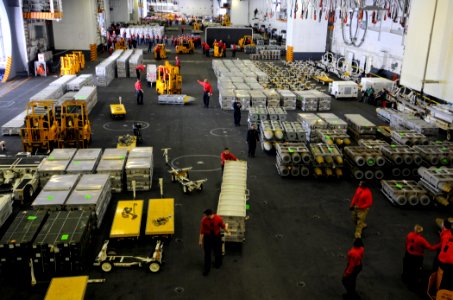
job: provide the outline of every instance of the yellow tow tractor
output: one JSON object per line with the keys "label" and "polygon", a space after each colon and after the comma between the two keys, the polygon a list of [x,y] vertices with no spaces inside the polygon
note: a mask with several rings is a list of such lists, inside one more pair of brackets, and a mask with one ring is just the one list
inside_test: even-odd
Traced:
{"label": "yellow tow tractor", "polygon": [[238,44],[240,48],[241,51],[244,51],[244,47],[247,46],[256,46],[254,42],[253,41],[253,37],[250,35],[244,35],[240,40],[239,38]]}
{"label": "yellow tow tractor", "polygon": [[157,60],[167,59],[166,49],[165,48],[165,44],[157,44],[154,48],[153,52],[154,56],[154,59]]}
{"label": "yellow tow tractor", "polygon": [[110,113],[112,118],[115,119],[124,119],[126,115],[127,112],[126,111],[124,104],[122,104],[122,98],[120,95],[119,99],[119,103],[117,104],[110,104]]}
{"label": "yellow tow tractor", "polygon": [[193,39],[179,38],[178,37],[177,44],[177,45],[175,49],[176,50],[176,54],[193,54],[194,52],[195,47],[194,46]]}
{"label": "yellow tow tractor", "polygon": [[182,94],[182,77],[179,73],[179,68],[171,64],[167,61],[165,61],[165,64],[158,67],[157,73],[156,90],[160,94]]}

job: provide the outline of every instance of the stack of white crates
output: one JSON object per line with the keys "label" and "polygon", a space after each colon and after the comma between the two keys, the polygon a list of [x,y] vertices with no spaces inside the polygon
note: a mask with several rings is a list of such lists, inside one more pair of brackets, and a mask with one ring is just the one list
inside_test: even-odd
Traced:
{"label": "stack of white crates", "polygon": [[67,91],[67,85],[68,83],[76,78],[76,75],[64,75],[62,76],[56,80],[50,83],[49,86],[53,86],[60,87],[63,91],[63,93]]}
{"label": "stack of white crates", "polygon": [[89,149],[78,149],[76,153],[68,166],[66,170],[67,173],[77,173],[90,174],[95,172],[98,163],[102,153],[102,149],[98,148],[91,148]]}
{"label": "stack of white crates", "polygon": [[233,108],[232,106],[235,101],[236,97],[235,93],[233,89],[220,89],[219,92],[219,102],[221,109],[226,110],[232,110]]}
{"label": "stack of white crates", "polygon": [[250,106],[250,95],[249,91],[245,90],[236,90],[235,93],[236,99],[238,99],[240,101],[242,106],[241,110],[248,110]]}
{"label": "stack of white crates", "polygon": [[316,143],[321,141],[316,131],[318,129],[327,129],[327,123],[314,113],[299,113],[297,116],[297,120],[302,123],[302,127],[305,129],[307,136],[307,140],[311,143]]}
{"label": "stack of white crates", "polygon": [[245,224],[248,195],[247,188],[247,161],[226,161],[224,167],[221,190],[219,197],[219,200],[217,208],[217,214],[221,216],[226,224],[227,222],[230,234],[225,236],[225,242],[245,242]]}
{"label": "stack of white crates", "polygon": [[113,192],[121,192],[122,188],[123,176],[126,159],[128,154],[127,149],[108,148],[104,150],[103,154],[99,163],[97,167],[97,174],[109,174],[111,181],[111,188]]}
{"label": "stack of white crates", "polygon": [[56,175],[60,175],[65,174],[67,167],[75,154],[77,149],[73,148],[69,148],[65,149],[54,149],[40,164],[37,169],[39,177],[40,185],[42,188],[47,182],[51,176]]}
{"label": "stack of white crates", "polygon": [[292,92],[289,90],[284,90],[280,89],[276,91],[280,94],[280,95],[282,107],[287,110],[295,110],[296,108],[296,95]]}
{"label": "stack of white crates", "polygon": [[258,90],[250,90],[249,92],[251,100],[251,106],[254,107],[266,107],[266,97],[264,93],[262,91]]}
{"label": "stack of white crates", "polygon": [[123,50],[117,50],[113,52],[111,56],[110,56],[95,67],[96,81],[97,86],[104,86],[104,87],[108,86],[115,77],[116,69],[116,61],[123,52]]}
{"label": "stack of white crates", "polygon": [[93,211],[96,216],[97,222],[97,226],[99,229],[111,198],[111,186],[109,174],[84,174],[81,178],[73,191],[65,203],[65,207],[68,209],[76,209]]}
{"label": "stack of white crates", "polygon": [[127,191],[146,191],[150,190],[152,185],[153,167],[153,147],[137,147],[132,149],[129,153],[128,159],[126,165],[126,173]]}
{"label": "stack of white crates", "polygon": [[95,86],[83,86],[74,96],[75,101],[76,100],[80,100],[85,101],[87,105],[87,109],[88,113],[90,113],[95,105],[96,105],[98,99],[97,94],[97,87]]}
{"label": "stack of white crates", "polygon": [[267,106],[270,107],[280,107],[280,96],[275,89],[264,89],[263,92],[267,99]]}
{"label": "stack of white crates", "polygon": [[55,86],[49,86],[43,89],[29,98],[30,101],[41,100],[51,100],[56,101],[61,97],[63,96],[64,92],[61,86]]}
{"label": "stack of white crates", "polygon": [[136,72],[136,68],[137,66],[142,64],[143,62],[143,50],[141,49],[136,49],[135,51],[134,49],[134,54],[130,56],[129,63],[129,76],[135,76]]}
{"label": "stack of white crates", "polygon": [[331,101],[332,97],[329,95],[317,90],[313,90],[313,94],[317,96],[318,98],[318,111],[330,111],[331,107]]}
{"label": "stack of white crates", "polygon": [[83,74],[79,76],[68,82],[66,86],[68,91],[78,91],[84,86],[89,85],[93,85],[93,75],[91,74]]}
{"label": "stack of white crates", "polygon": [[32,204],[33,209],[62,210],[66,201],[79,180],[80,174],[74,174],[70,175],[53,175],[46,183]]}
{"label": "stack of white crates", "polygon": [[126,78],[130,76],[129,73],[129,60],[132,55],[134,51],[135,50],[127,50],[118,58],[117,63],[117,72],[118,78]]}
{"label": "stack of white crates", "polygon": [[314,90],[306,90],[304,91],[293,91],[296,95],[297,99],[297,107],[301,108],[302,111],[307,112],[316,112],[318,107],[318,97],[311,92]]}

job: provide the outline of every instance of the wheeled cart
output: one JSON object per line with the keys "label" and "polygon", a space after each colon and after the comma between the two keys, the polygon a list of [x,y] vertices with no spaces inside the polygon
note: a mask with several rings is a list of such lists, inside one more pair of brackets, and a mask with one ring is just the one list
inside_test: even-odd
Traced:
{"label": "wheeled cart", "polygon": [[[154,273],[160,271],[162,262],[164,242],[174,234],[174,199],[169,198],[165,199],[150,199],[148,205],[145,235],[150,236],[156,240],[154,250],[152,256],[143,256],[121,255],[108,250],[109,240],[105,241],[100,252],[95,261],[94,266],[100,266],[102,271],[106,272],[110,272],[116,267],[130,267],[134,266],[143,267]],[[140,232],[144,200],[126,201],[119,201],[116,210],[110,234],[110,239],[139,238]]]}
{"label": "wheeled cart", "polygon": [[47,291],[45,298],[45,300],[57,300],[64,299],[79,300],[83,300],[85,295],[86,287],[88,283],[88,276],[75,276],[71,277],[61,277],[53,278]]}

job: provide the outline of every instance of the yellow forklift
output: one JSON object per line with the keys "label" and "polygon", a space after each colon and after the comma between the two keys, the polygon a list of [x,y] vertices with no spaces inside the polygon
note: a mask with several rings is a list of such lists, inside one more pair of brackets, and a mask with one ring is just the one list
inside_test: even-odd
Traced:
{"label": "yellow forklift", "polygon": [[244,35],[238,42],[238,46],[240,47],[240,51],[244,51],[244,47],[247,46],[256,46],[254,42],[253,41],[253,37],[250,35]]}
{"label": "yellow forklift", "polygon": [[91,142],[91,126],[88,117],[88,113],[85,101],[79,100],[66,100],[62,105],[60,124],[60,132],[58,140],[58,147],[61,148],[69,147],[82,148],[87,148],[89,143]]}
{"label": "yellow forklift", "polygon": [[46,152],[53,149],[57,140],[59,132],[59,127],[56,119],[55,112],[54,102],[50,100],[44,100],[42,101],[32,101],[27,104],[25,122],[24,120],[25,126],[21,130],[21,139],[25,152],[45,151]]}
{"label": "yellow forklift", "polygon": [[177,43],[177,45],[175,49],[176,50],[176,54],[193,54],[194,52],[195,47],[194,46],[193,39],[178,38]]}
{"label": "yellow forklift", "polygon": [[171,64],[167,61],[165,61],[165,64],[158,67],[157,73],[156,90],[160,94],[182,94],[182,77],[179,73],[179,68]]}
{"label": "yellow forklift", "polygon": [[157,60],[167,59],[166,51],[165,46],[165,44],[157,44],[154,48],[153,52],[154,54],[154,59]]}

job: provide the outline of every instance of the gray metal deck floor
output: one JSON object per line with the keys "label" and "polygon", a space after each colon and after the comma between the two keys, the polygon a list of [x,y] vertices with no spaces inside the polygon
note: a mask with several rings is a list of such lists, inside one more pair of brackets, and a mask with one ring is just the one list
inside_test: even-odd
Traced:
{"label": "gray metal deck floor", "polygon": [[[165,263],[160,274],[151,274],[139,269],[117,269],[108,275],[94,269],[89,272],[90,278],[107,278],[105,284],[89,284],[85,299],[206,299],[210,298],[225,299],[340,299],[344,290],[341,284],[341,277],[346,264],[346,252],[351,247],[354,231],[348,206],[357,183],[349,179],[327,181],[319,180],[283,179],[278,176],[274,165],[275,157],[263,153],[257,148],[257,158],[247,160],[245,138],[246,130],[246,113],[242,113],[242,127],[234,127],[232,112],[220,111],[215,76],[211,68],[211,60],[198,54],[182,56],[183,93],[198,97],[194,105],[182,106],[158,106],[156,92],[145,86],[144,106],[135,105],[134,79],[115,79],[109,88],[99,88],[98,102],[90,117],[93,128],[93,140],[91,147],[115,147],[118,134],[132,133],[131,126],[134,120],[145,122],[150,126],[143,129],[144,146],[154,146],[155,178],[163,177],[165,182],[164,190],[167,197],[174,197],[176,202],[175,211],[176,233],[174,239],[164,252]],[[367,220],[368,228],[364,233],[365,253],[363,270],[358,279],[358,291],[363,299],[420,299],[410,292],[400,279],[405,236],[416,222],[425,226],[425,235],[431,243],[438,241],[433,218],[447,214],[433,210],[406,210],[393,207],[379,191],[377,183],[373,189],[374,203]],[[221,270],[213,269],[208,277],[202,277],[203,252],[198,245],[199,224],[203,209],[216,206],[221,180],[218,156],[226,145],[240,158],[248,161],[248,186],[251,193],[249,219],[247,223],[246,242],[240,247],[229,247]],[[170,154],[177,167],[193,166],[195,171],[190,178],[209,178],[202,192],[184,195],[179,184],[171,183],[160,149],[164,147],[172,147]],[[22,110],[28,96],[51,80],[38,78],[30,80],[19,88],[0,98],[0,105],[14,100],[14,106],[1,108],[0,123],[5,122]],[[48,284],[44,283],[30,290],[1,284],[2,299],[42,299]],[[379,124],[374,111],[374,107],[355,102],[333,100],[332,111],[341,116],[345,113],[360,113]],[[131,199],[132,194],[115,195],[97,239],[96,252],[108,234],[116,201]],[[210,109],[203,109],[200,88],[195,80],[208,78],[215,88]],[[117,96],[122,96],[128,113],[124,121],[110,120],[109,104],[117,102]],[[1,137],[8,142],[8,151],[13,153],[21,150],[19,137]],[[138,193],[137,199],[159,198],[158,184],[154,184],[150,193]],[[430,267],[434,254],[430,253],[425,257],[425,266]],[[145,251],[149,248],[140,245],[137,251]],[[295,112],[290,112],[290,120],[295,120]],[[150,54],[145,54],[145,60],[151,60]]]}

